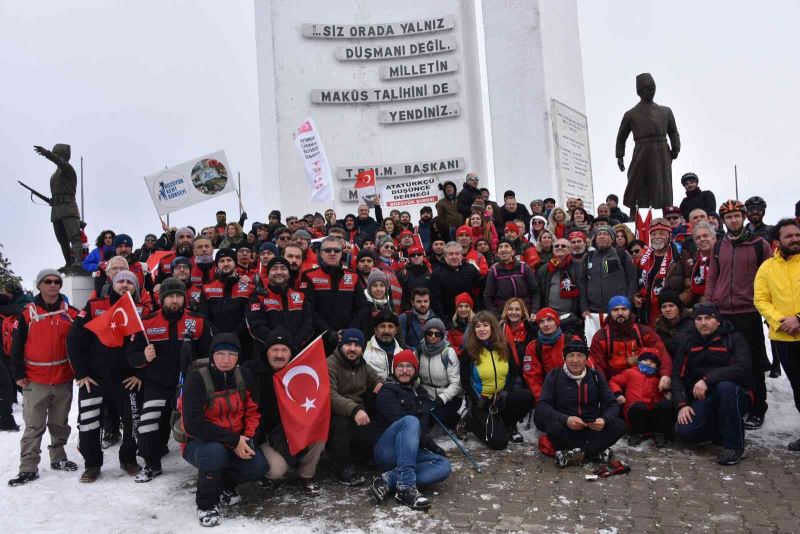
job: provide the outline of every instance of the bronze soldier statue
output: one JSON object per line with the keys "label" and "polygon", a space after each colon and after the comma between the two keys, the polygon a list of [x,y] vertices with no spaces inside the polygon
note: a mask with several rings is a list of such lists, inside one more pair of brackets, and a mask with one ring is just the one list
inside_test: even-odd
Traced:
{"label": "bronze soldier statue", "polygon": [[82,255],[80,215],[76,201],[77,175],[69,161],[71,154],[70,144],[55,144],[52,152],[40,146],[34,146],[35,152],[53,162],[57,167],[50,180],[51,202],[51,221],[65,260],[65,266],[60,269],[65,272],[81,273],[86,274],[82,268]]}
{"label": "bronze soldier statue", "polygon": [[628,170],[628,182],[624,195],[623,204],[630,208],[633,217],[637,207],[662,208],[673,204],[671,161],[677,158],[680,150],[680,140],[674,117],[671,109],[653,102],[656,87],[653,77],[648,73],[643,73],[636,76],[636,90],[641,99],[639,103],[623,115],[616,141],[616,156],[620,171],[625,171],[624,158],[626,140],[630,132],[633,132],[635,146]]}

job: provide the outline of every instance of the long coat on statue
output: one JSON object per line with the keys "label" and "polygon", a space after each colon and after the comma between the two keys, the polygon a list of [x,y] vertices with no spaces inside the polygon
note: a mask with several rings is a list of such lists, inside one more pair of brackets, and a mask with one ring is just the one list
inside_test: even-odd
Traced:
{"label": "long coat on statue", "polygon": [[626,138],[633,131],[635,146],[632,158],[628,168],[628,182],[624,195],[623,204],[632,209],[634,206],[660,208],[673,205],[671,162],[680,150],[680,140],[674,117],[670,108],[653,103],[642,101],[624,114],[619,129],[616,142],[616,158],[624,158]]}

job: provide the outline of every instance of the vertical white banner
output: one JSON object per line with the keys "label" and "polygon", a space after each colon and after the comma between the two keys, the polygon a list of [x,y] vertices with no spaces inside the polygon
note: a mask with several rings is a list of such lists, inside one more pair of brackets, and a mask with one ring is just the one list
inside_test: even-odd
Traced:
{"label": "vertical white banner", "polygon": [[309,118],[301,124],[295,135],[294,144],[304,164],[307,179],[312,188],[312,192],[309,201],[316,203],[329,202],[332,198],[332,178],[329,163],[319,133],[314,124],[313,120]]}

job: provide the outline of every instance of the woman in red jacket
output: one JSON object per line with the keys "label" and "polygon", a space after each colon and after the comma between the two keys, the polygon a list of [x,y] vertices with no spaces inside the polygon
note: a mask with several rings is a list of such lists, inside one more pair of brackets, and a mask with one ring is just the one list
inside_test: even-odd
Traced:
{"label": "woman in red jacket", "polygon": [[659,370],[660,360],[658,352],[644,347],[638,358],[638,365],[627,369],[611,378],[609,385],[623,409],[623,414],[630,429],[628,444],[632,446],[640,445],[648,435],[652,437],[657,447],[665,447],[666,437],[672,434],[676,416],[672,402],[664,397],[664,392],[659,390]]}
{"label": "woman in red jacket", "polygon": [[474,316],[474,302],[472,298],[468,293],[464,292],[455,297],[456,310],[452,320],[451,326],[447,332],[447,338],[449,343],[455,350],[458,356],[461,356],[464,344],[464,338],[467,326]]}
{"label": "woman in red jacket", "polygon": [[564,363],[563,353],[565,337],[560,328],[560,318],[557,312],[551,308],[543,308],[535,315],[535,322],[539,329],[536,339],[530,342],[526,347],[521,369],[523,378],[534,396],[534,400],[538,402],[545,377],[551,370],[562,367]]}

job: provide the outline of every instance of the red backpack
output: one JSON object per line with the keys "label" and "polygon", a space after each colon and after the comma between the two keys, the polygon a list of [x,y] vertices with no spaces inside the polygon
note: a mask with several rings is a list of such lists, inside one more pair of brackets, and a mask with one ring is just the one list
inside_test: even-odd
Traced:
{"label": "red backpack", "polygon": [[14,315],[7,316],[3,315],[0,315],[2,322],[0,333],[2,340],[2,352],[10,359],[11,353],[13,333],[17,326],[18,321],[18,317]]}

